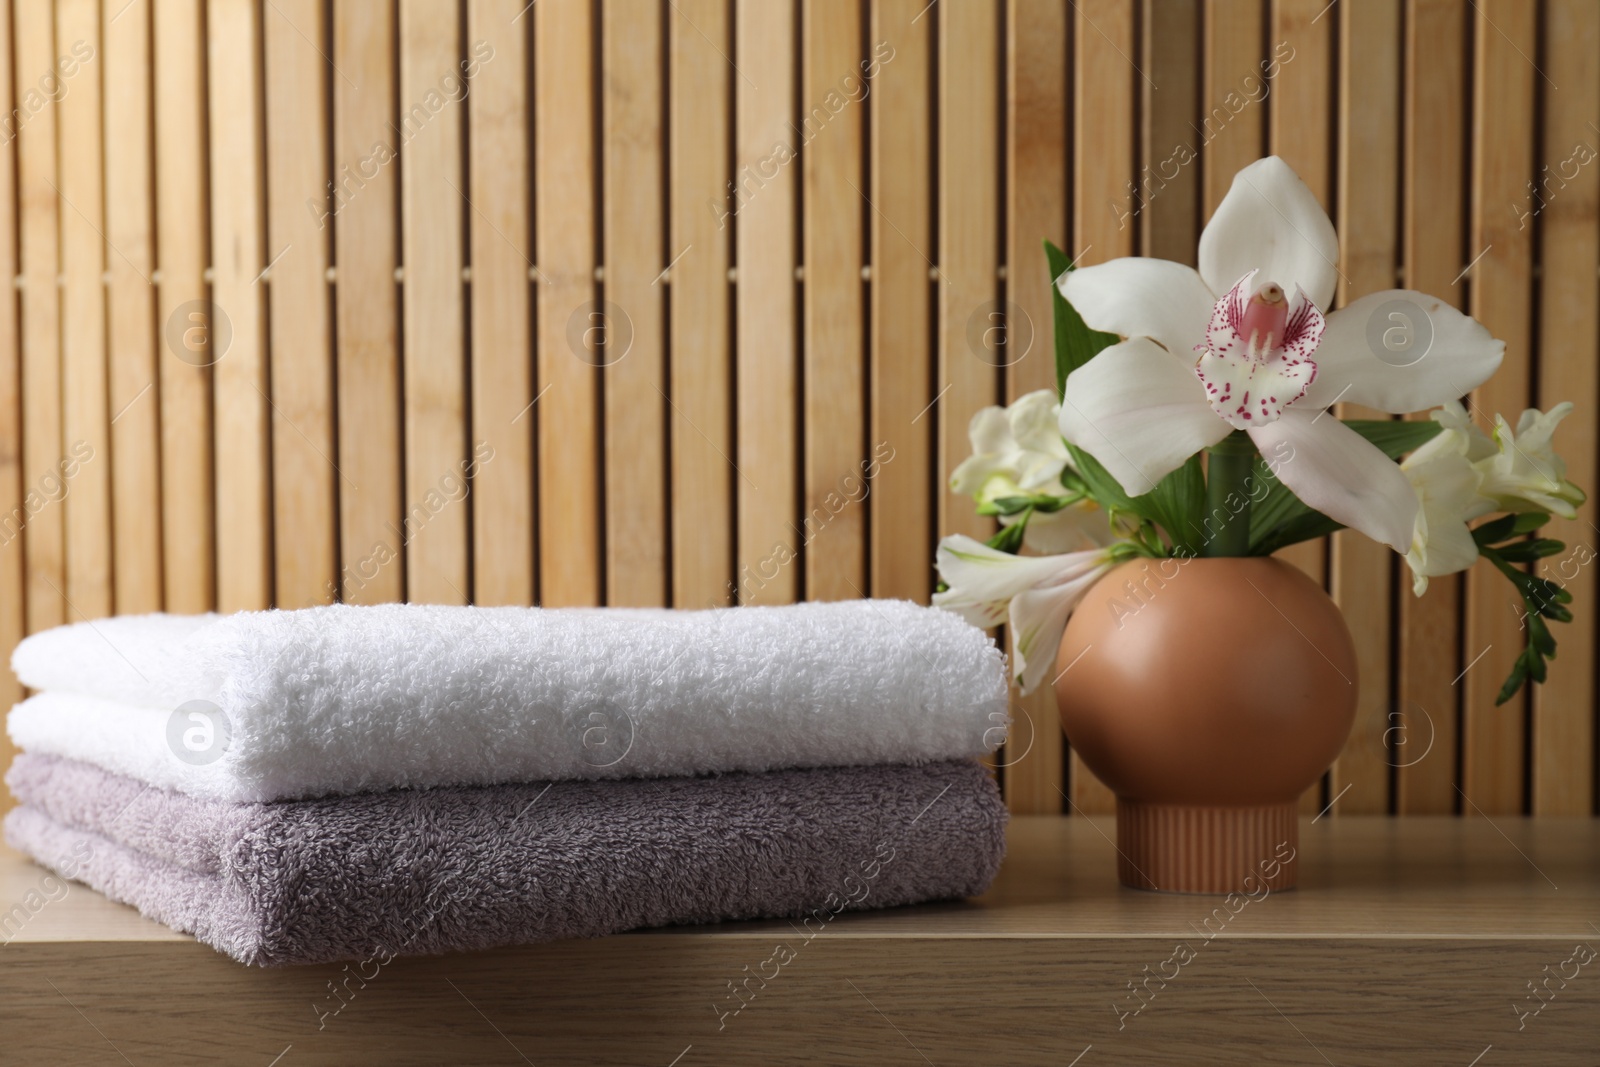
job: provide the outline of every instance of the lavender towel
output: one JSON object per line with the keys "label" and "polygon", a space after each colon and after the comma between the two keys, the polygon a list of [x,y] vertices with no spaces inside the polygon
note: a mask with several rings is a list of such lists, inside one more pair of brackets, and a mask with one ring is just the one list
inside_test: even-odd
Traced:
{"label": "lavender towel", "polygon": [[43,863],[247,963],[270,965],[437,953],[611,933],[658,925],[837,912],[975,895],[988,888],[1004,850],[1005,808],[986,769],[969,761],[674,778],[406,790],[305,801],[234,805],[160,790],[77,761],[23,753],[6,778],[21,804],[4,822],[8,842]]}

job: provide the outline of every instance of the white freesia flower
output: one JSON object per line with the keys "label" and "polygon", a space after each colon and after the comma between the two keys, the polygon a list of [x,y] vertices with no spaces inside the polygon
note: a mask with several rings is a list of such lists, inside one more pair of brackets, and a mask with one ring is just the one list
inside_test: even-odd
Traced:
{"label": "white freesia flower", "polygon": [[1426,592],[1430,578],[1465,570],[1477,560],[1479,552],[1464,518],[1479,500],[1478,491],[1482,476],[1460,455],[1446,454],[1419,462],[1409,459],[1401,466],[1420,501],[1412,542],[1404,557],[1413,574],[1413,593],[1420,597]]}
{"label": "white freesia flower", "polygon": [[1531,408],[1523,413],[1514,434],[1503,417],[1497,415],[1495,436],[1482,432],[1459,402],[1451,400],[1431,414],[1443,429],[1400,464],[1421,503],[1407,560],[1414,576],[1414,592],[1420,596],[1426,590],[1429,578],[1465,570],[1480,556],[1468,524],[1491,513],[1541,511],[1572,517],[1585,497],[1580,489],[1565,479],[1566,463],[1552,451],[1552,431],[1574,406],[1565,402],[1545,414]]}
{"label": "white freesia flower", "polygon": [[[1071,462],[1059,428],[1059,408],[1052,390],[1037,390],[1016,400],[1009,408],[985,407],[975,414],[968,427],[973,454],[953,471],[950,481],[953,492],[974,498],[979,504],[990,504],[1001,498],[1034,495],[1065,496],[1060,477]],[[1108,543],[1112,537],[1106,515],[1094,501],[1086,499],[1052,512],[1034,511],[1024,532],[1024,544],[1040,553],[1059,553]],[[1020,516],[1002,516],[1001,525],[1012,525]]]}
{"label": "white freesia flower", "polygon": [[1514,434],[1503,416],[1497,415],[1493,441],[1498,450],[1476,464],[1483,475],[1482,494],[1494,502],[1498,510],[1510,512],[1542,511],[1570,519],[1576,517],[1576,508],[1586,500],[1583,491],[1566,479],[1566,463],[1553,451],[1552,438],[1555,427],[1575,408],[1571,402],[1563,402],[1544,414],[1533,408],[1523,411]]}
{"label": "white freesia flower", "polygon": [[1056,426],[1056,404],[1050,390],[1039,390],[1020,398],[1008,408],[992,406],[977,411],[969,425],[969,436],[974,454],[957,466],[950,479],[952,491],[975,498],[981,505],[1003,497],[1041,493],[1062,494],[1060,476],[1069,463],[1068,452]]}
{"label": "white freesia flower", "polygon": [[1447,450],[1463,455],[1469,461],[1476,464],[1495,455],[1499,449],[1493,439],[1472,421],[1465,407],[1457,400],[1451,399],[1429,414],[1432,420],[1440,424],[1443,429],[1441,433],[1418,449],[1415,454],[1437,454]]}
{"label": "white freesia flower", "polygon": [[[1194,454],[1238,429],[1248,432],[1263,455],[1293,454],[1276,472],[1302,502],[1402,552],[1411,546],[1419,503],[1405,474],[1375,446],[1322,410],[1339,400],[1397,413],[1425,409],[1469,392],[1498,369],[1505,348],[1483,326],[1434,297],[1402,289],[1373,293],[1325,316],[1336,289],[1338,244],[1334,228],[1311,192],[1282,160],[1271,156],[1242,169],[1200,238],[1198,271],[1175,262],[1127,257],[1068,272],[1057,283],[1088,326],[1126,337],[1069,376],[1061,414],[1062,434],[1101,462],[1130,495],[1141,495]],[[1404,366],[1381,359],[1370,335],[1384,336],[1395,303],[1406,309],[1409,328],[1425,322],[1431,342],[1422,356]]]}
{"label": "white freesia flower", "polygon": [[937,553],[938,570],[949,590],[934,596],[933,604],[956,612],[979,627],[989,628],[1007,621],[1011,640],[1013,675],[1024,693],[1031,692],[1049,672],[1071,611],[1095,582],[1114,565],[1108,547],[1054,556],[1018,556],[994,549],[962,534],[943,538]]}

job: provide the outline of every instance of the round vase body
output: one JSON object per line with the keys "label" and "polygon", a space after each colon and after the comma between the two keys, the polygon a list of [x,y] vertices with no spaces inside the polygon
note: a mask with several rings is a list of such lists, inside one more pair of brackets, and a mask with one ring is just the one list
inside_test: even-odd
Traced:
{"label": "round vase body", "polygon": [[1119,873],[1123,883],[1140,888],[1211,893],[1289,888],[1295,884],[1299,798],[1338,755],[1353,725],[1358,693],[1354,646],[1344,618],[1323,590],[1296,568],[1269,557],[1135,560],[1114,569],[1088,592],[1069,620],[1059,651],[1055,687],[1063,728],[1082,760],[1118,796]]}

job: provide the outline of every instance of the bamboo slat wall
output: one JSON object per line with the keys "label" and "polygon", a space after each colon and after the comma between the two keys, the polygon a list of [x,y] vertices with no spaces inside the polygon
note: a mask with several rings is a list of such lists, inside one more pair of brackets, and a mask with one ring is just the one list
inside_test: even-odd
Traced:
{"label": "bamboo slat wall", "polygon": [[[1087,263],[1137,253],[1187,261],[1236,168],[1269,151],[1285,156],[1323,200],[1342,233],[1340,301],[1403,283],[1466,307],[1509,344],[1504,371],[1470,399],[1480,416],[1577,400],[1558,440],[1576,482],[1595,487],[1600,363],[1600,7],[1591,0],[525,0],[0,0],[0,273],[16,283],[0,310],[0,647],[48,626],[117,612],[231,610],[350,601],[714,605],[877,595],[928,599],[935,536],[990,528],[943,488],[976,410],[1052,384],[1049,281],[1038,242],[1048,237]],[[1354,737],[1306,811],[1588,813],[1596,803],[1593,506],[1558,528],[1572,550],[1547,564],[1581,606],[1545,688],[1496,710],[1492,697],[1522,639],[1503,583],[1482,570],[1438,582],[1418,601],[1395,557],[1348,533],[1290,554],[1341,601],[1358,641],[1363,689]],[[1066,753],[1048,694],[1021,700],[1001,773],[1015,811],[1106,811],[1110,796]]]}

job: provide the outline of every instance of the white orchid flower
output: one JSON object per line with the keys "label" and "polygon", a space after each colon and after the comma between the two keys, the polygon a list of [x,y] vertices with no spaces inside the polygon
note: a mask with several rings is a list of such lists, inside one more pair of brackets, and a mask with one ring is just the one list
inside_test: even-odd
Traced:
{"label": "white orchid flower", "polygon": [[1523,411],[1514,434],[1503,416],[1497,415],[1493,439],[1496,451],[1476,464],[1483,475],[1482,494],[1494,502],[1498,510],[1510,512],[1542,511],[1570,519],[1576,517],[1576,508],[1586,500],[1583,491],[1566,479],[1566,464],[1553,450],[1552,439],[1555,428],[1575,408],[1571,402],[1563,402],[1544,414],[1533,408]]}
{"label": "white orchid flower", "polygon": [[[1005,497],[1036,495],[1065,496],[1060,477],[1071,462],[1059,428],[1059,408],[1052,390],[1038,390],[1019,398],[1007,408],[990,406],[977,411],[968,427],[973,454],[956,468],[949,481],[953,491],[987,505]],[[1052,512],[1034,511],[1024,532],[1024,544],[1040,553],[1056,553],[1105,544],[1113,538],[1105,512],[1093,500],[1085,499]],[[1012,525],[1019,516],[1002,516],[1001,525]]]}
{"label": "white orchid flower", "polygon": [[1100,548],[1061,555],[1034,557],[1008,554],[963,535],[944,537],[937,552],[938,571],[949,589],[932,597],[934,605],[956,612],[974,624],[986,629],[1007,621],[1011,641],[1013,675],[1024,693],[1031,692],[1050,670],[1070,613],[1090,587],[1114,565],[1110,548]]}
{"label": "white orchid flower", "polygon": [[[1195,453],[1238,429],[1247,432],[1263,455],[1292,455],[1275,473],[1303,503],[1404,553],[1411,544],[1419,501],[1397,463],[1323,409],[1340,400],[1398,413],[1424,409],[1465,394],[1494,373],[1505,349],[1483,326],[1436,298],[1404,289],[1373,293],[1325,316],[1336,289],[1338,244],[1333,226],[1311,192],[1284,161],[1272,156],[1242,169],[1201,236],[1198,271],[1174,262],[1129,257],[1067,272],[1058,284],[1089,327],[1126,337],[1069,376],[1060,418],[1064,438],[1095,456],[1131,495],[1143,495]],[[1430,343],[1421,356],[1401,366],[1385,346],[1396,328],[1425,331]]]}

